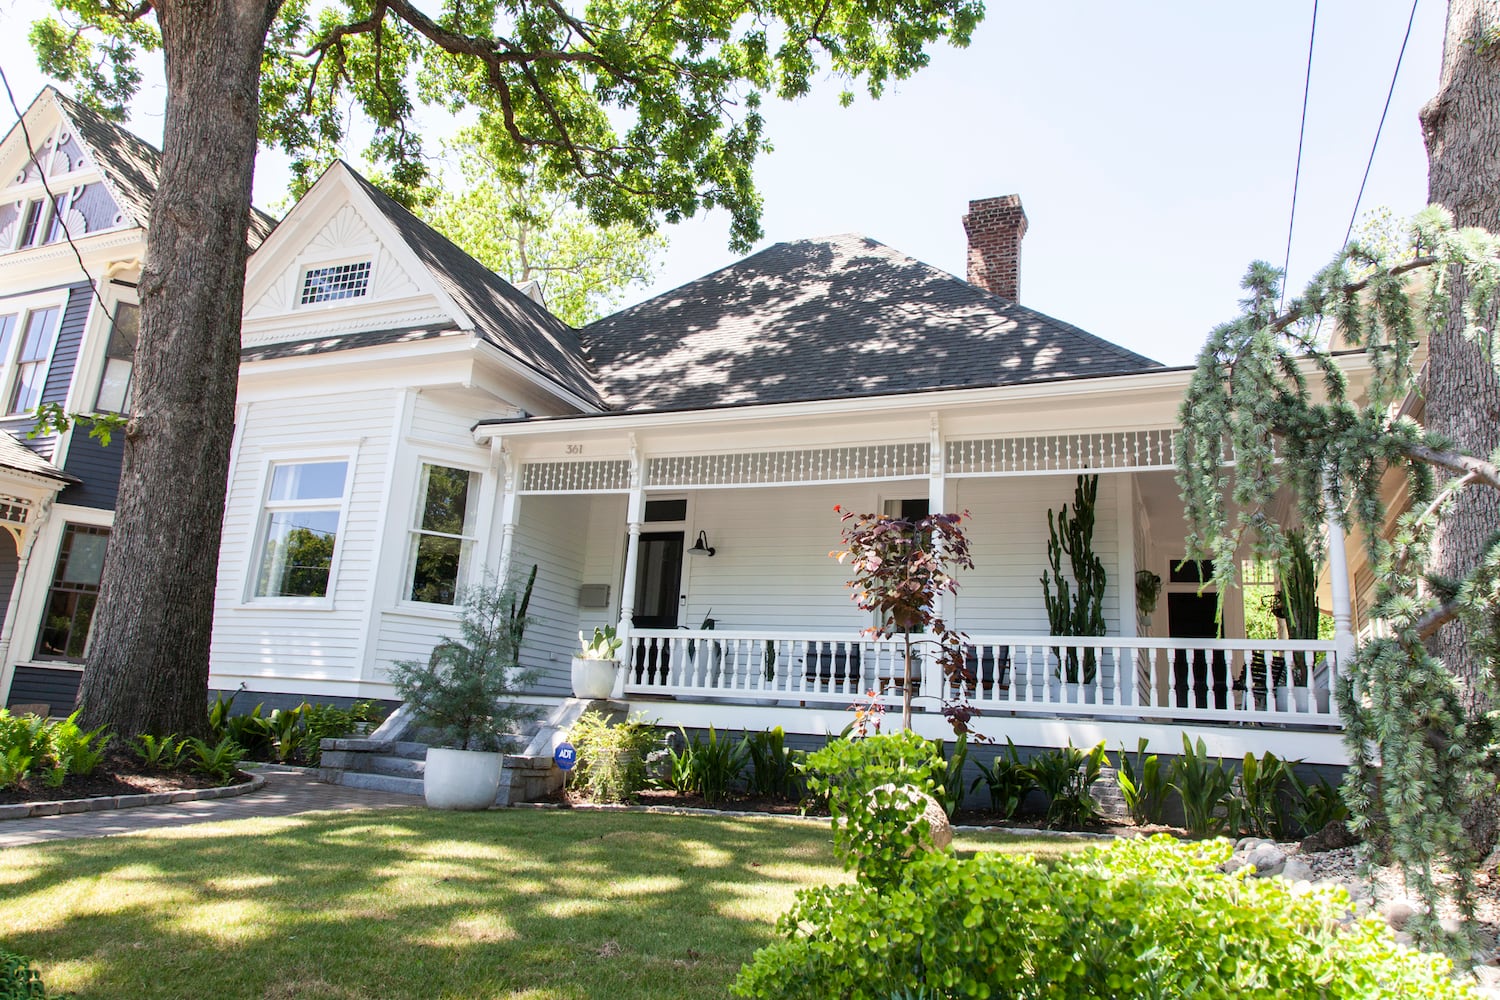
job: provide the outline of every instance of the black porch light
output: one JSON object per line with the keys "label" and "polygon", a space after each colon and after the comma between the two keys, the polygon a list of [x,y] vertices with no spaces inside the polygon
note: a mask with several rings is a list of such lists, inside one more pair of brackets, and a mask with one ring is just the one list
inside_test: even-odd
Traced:
{"label": "black porch light", "polygon": [[694,556],[705,555],[709,557],[713,557],[717,550],[709,544],[706,534],[706,531],[700,530],[695,543],[689,550],[689,554]]}

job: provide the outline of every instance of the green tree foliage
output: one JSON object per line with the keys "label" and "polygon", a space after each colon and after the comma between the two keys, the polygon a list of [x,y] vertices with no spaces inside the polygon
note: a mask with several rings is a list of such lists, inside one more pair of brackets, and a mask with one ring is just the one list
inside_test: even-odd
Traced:
{"label": "green tree foliage", "polygon": [[[645,5],[628,0],[531,3],[500,0],[420,6],[405,0],[265,1],[275,16],[267,35],[260,84],[261,142],[290,154],[299,194],[341,150],[349,134],[349,109],[358,109],[373,130],[366,158],[384,166],[383,186],[411,205],[430,176],[421,134],[412,119],[419,104],[449,115],[473,108],[494,168],[506,174],[529,170],[543,190],[567,192],[602,228],[625,222],[644,232],[707,208],[722,207],[732,216],[732,246],[744,251],[760,236],[761,203],[751,178],[755,159],[769,149],[761,109],[764,97],[802,98],[820,77],[839,80],[846,105],[858,86],[875,98],[928,63],[928,46],[943,40],[965,46],[984,13],[979,0],[896,0],[884,3],[776,1],[760,4],[695,0]],[[55,0],[57,14],[34,24],[31,36],[45,72],[76,87],[80,98],[118,118],[139,85],[138,54],[160,49],[162,37],[149,18],[152,7],[83,0]],[[224,80],[229,91],[252,91],[256,81]]]}
{"label": "green tree foliage", "polygon": [[[1295,547],[1272,513],[1280,490],[1291,490],[1303,525],[1319,524],[1330,510],[1361,530],[1378,585],[1372,614],[1388,621],[1390,636],[1365,643],[1340,675],[1337,691],[1353,765],[1344,789],[1357,826],[1372,834],[1388,832],[1391,855],[1424,898],[1438,898],[1435,865],[1454,868],[1458,901],[1468,908],[1479,847],[1466,836],[1462,817],[1492,790],[1494,721],[1464,712],[1461,694],[1469,683],[1492,695],[1500,640],[1500,539],[1491,538],[1466,577],[1446,580],[1428,571],[1433,530],[1445,511],[1463,491],[1500,492],[1499,456],[1471,455],[1422,427],[1399,406],[1417,388],[1414,351],[1424,332],[1443,323],[1455,275],[1464,278],[1465,335],[1500,366],[1492,329],[1500,271],[1500,239],[1480,229],[1454,227],[1446,209],[1430,208],[1415,218],[1400,249],[1356,241],[1339,254],[1282,315],[1275,310],[1281,275],[1266,263],[1253,264],[1245,279],[1244,315],[1212,331],[1179,414],[1184,430],[1178,465],[1194,556],[1212,558],[1223,591],[1239,553],[1281,562]],[[1426,642],[1445,622],[1461,621],[1485,669],[1475,678],[1460,677],[1429,653]],[[1393,469],[1405,475],[1410,503],[1389,532],[1380,479]],[[1331,320],[1344,341],[1362,350],[1359,358],[1335,358],[1314,339],[1321,319]],[[1366,372],[1367,388],[1352,392],[1346,370]],[[1413,929],[1435,935],[1435,925],[1423,915]]]}
{"label": "green tree foliage", "polygon": [[569,324],[583,327],[619,301],[627,287],[646,285],[655,276],[659,256],[667,246],[665,236],[643,234],[627,222],[599,228],[561,192],[544,188],[532,168],[503,168],[487,148],[487,136],[475,127],[462,131],[453,145],[459,154],[461,185],[445,175],[420,210],[424,219],[490,269],[517,285],[537,281],[548,309]]}

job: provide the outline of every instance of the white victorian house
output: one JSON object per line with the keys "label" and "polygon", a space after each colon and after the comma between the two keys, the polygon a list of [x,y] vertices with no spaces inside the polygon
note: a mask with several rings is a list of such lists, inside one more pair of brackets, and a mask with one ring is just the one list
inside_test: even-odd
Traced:
{"label": "white victorian house", "polygon": [[[908,514],[966,510],[976,566],[942,610],[968,637],[969,671],[947,678],[928,657],[920,668],[918,729],[942,733],[941,699],[963,692],[983,711],[978,728],[1027,746],[1127,742],[1142,734],[1169,751],[1187,730],[1224,755],[1266,750],[1330,765],[1346,760],[1327,687],[1354,645],[1346,573],[1333,566],[1334,641],[1244,640],[1243,602],[1227,600],[1221,624],[1195,564],[1181,564],[1185,531],[1173,473],[1180,401],[1190,372],[1165,367],[1016,303],[1024,215],[1015,197],[970,203],[968,282],[858,235],[784,243],[578,331],[571,329],[340,164],[324,175],[252,257],[248,276],[237,431],[233,446],[212,648],[212,686],[254,697],[391,698],[385,671],[396,660],[422,658],[456,625],[455,595],[464,585],[538,572],[522,660],[543,670],[533,700],[565,698],[577,631],[612,622],[628,637],[617,695],[662,723],[822,734],[840,729],[864,691],[899,699],[899,642],[869,639],[870,617],[850,601],[846,568],[828,556],[840,538],[835,508]],[[1046,564],[1047,512],[1071,501],[1078,474],[1099,475],[1095,548],[1107,570],[1105,637],[1050,638],[1039,578]],[[1081,689],[1067,687],[1057,666],[1070,650],[1090,649],[1099,668]],[[1316,661],[1299,691],[1271,693],[1271,666]],[[1138,616],[1135,579],[1145,569],[1166,581],[1154,615]]]}

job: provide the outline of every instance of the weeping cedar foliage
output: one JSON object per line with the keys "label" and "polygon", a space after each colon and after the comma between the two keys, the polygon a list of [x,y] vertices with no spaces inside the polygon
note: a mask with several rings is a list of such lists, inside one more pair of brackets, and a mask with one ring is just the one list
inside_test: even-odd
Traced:
{"label": "weeping cedar foliage", "polygon": [[[1466,914],[1472,911],[1472,873],[1487,846],[1475,843],[1462,822],[1473,806],[1493,796],[1495,724],[1489,713],[1466,713],[1463,699],[1470,684],[1482,705],[1492,701],[1500,636],[1500,538],[1489,538],[1472,570],[1461,579],[1441,579],[1428,571],[1434,527],[1455,498],[1468,489],[1500,494],[1495,456],[1468,455],[1404,414],[1400,405],[1418,388],[1413,352],[1424,331],[1441,326],[1455,277],[1465,278],[1465,333],[1498,366],[1493,327],[1500,271],[1500,240],[1481,229],[1456,229],[1447,210],[1434,206],[1413,218],[1404,247],[1393,250],[1362,242],[1351,243],[1280,316],[1275,309],[1282,274],[1262,261],[1248,269],[1243,316],[1211,332],[1179,413],[1183,428],[1178,475],[1190,528],[1189,557],[1212,559],[1221,592],[1232,584],[1236,557],[1246,544],[1255,558],[1281,561],[1291,552],[1288,534],[1271,514],[1278,490],[1291,488],[1302,524],[1317,525],[1331,512],[1360,531],[1378,585],[1372,616],[1386,620],[1390,634],[1365,643],[1351,664],[1344,664],[1336,691],[1353,764],[1343,789],[1357,828],[1373,836],[1429,904],[1441,896],[1433,865],[1453,869],[1455,898]],[[1425,642],[1444,622],[1460,620],[1483,667],[1475,677],[1460,677],[1430,653]],[[1352,396],[1343,369],[1361,362],[1336,359],[1317,337],[1328,319],[1370,369],[1366,395]],[[1405,474],[1409,505],[1390,527],[1379,483],[1389,469]],[[1422,914],[1411,928],[1427,941],[1438,941],[1437,918]]]}

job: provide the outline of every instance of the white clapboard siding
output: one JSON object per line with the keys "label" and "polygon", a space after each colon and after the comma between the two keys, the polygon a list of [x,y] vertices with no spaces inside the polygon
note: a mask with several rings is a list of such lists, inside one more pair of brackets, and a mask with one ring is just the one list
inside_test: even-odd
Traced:
{"label": "white clapboard siding", "polygon": [[410,436],[419,447],[422,443],[429,442],[455,448],[471,450],[481,455],[488,453],[488,447],[476,445],[471,428],[478,420],[494,416],[505,408],[493,398],[475,392],[472,401],[457,400],[451,392],[439,398],[427,393],[420,393],[414,398],[411,417]]}
{"label": "white clapboard siding", "polygon": [[857,505],[863,494],[841,486],[703,491],[695,498],[694,517],[686,542],[690,546],[698,530],[706,531],[717,555],[687,557],[687,619],[680,623],[695,627],[709,611],[723,629],[758,628],[857,630],[870,625],[870,614],[860,611],[850,599],[848,566],[839,564],[829,553],[839,546],[839,516],[832,509],[838,503]]}
{"label": "white clapboard siding", "polygon": [[[1050,630],[1040,580],[1043,570],[1047,568],[1048,512],[1072,504],[1076,479],[1071,476],[960,481],[957,493],[957,507],[969,510],[973,518],[966,527],[976,568],[962,575],[957,599],[959,627],[970,633],[1046,635]],[[1107,634],[1119,634],[1119,537],[1116,499],[1119,477],[1100,475],[1093,548],[1105,565],[1107,580],[1104,607]],[[1064,571],[1069,572],[1067,555],[1063,556]]]}
{"label": "white clapboard siding", "polygon": [[523,582],[534,563],[539,567],[529,610],[530,620],[522,646],[521,665],[540,669],[543,675],[531,690],[537,693],[564,694],[570,690],[570,659],[577,642],[579,608],[577,604],[578,588],[582,585],[590,502],[588,497],[528,497],[521,500],[511,575]]}
{"label": "white clapboard siding", "polygon": [[590,633],[594,627],[618,621],[623,563],[627,532],[626,526],[627,498],[619,495],[606,495],[589,498],[587,540],[581,572],[583,584],[603,584],[609,587],[609,605],[604,608],[578,608],[576,630]]}
{"label": "white clapboard siding", "polygon": [[[212,670],[216,677],[264,677],[351,680],[359,677],[358,657],[363,640],[375,568],[378,531],[386,512],[385,472],[397,397],[394,393],[374,391],[251,403],[242,429],[226,503],[211,654]],[[323,451],[355,453],[347,511],[337,540],[333,606],[296,608],[244,601],[261,512],[267,462],[313,456]]]}

